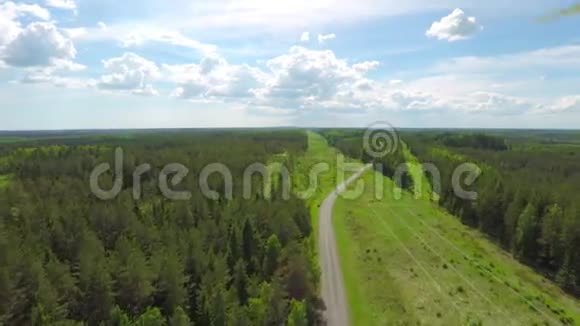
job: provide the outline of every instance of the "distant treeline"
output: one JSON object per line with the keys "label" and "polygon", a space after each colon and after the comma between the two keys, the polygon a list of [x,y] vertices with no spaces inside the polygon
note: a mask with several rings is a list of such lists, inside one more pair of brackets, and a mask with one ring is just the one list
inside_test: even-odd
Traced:
{"label": "distant treeline", "polygon": [[[406,159],[404,155],[403,143],[392,139],[393,143],[389,145],[385,143],[372,145],[373,147],[382,146],[389,152],[379,157],[372,157],[364,148],[364,131],[358,130],[343,130],[339,131],[331,130],[321,130],[320,132],[326,139],[329,144],[335,147],[346,156],[360,160],[366,163],[373,163],[375,169],[391,179],[395,175],[397,168],[406,163]],[[400,178],[395,180],[398,187],[406,189],[412,189],[413,185],[413,179],[408,171],[403,171]]]}
{"label": "distant treeline", "polygon": [[[244,200],[241,195],[242,173],[248,165],[256,162],[267,163],[276,154],[285,159],[288,167],[292,167],[292,160],[307,148],[306,134],[296,131],[224,131],[192,133],[150,134],[133,137],[68,138],[64,140],[38,140],[3,146],[0,157],[0,174],[8,178],[8,183],[0,187],[0,325],[275,325],[321,325],[320,311],[323,305],[318,296],[318,274],[313,255],[309,211],[301,199],[281,200],[280,189],[275,189],[271,199],[264,198],[261,177],[254,177],[255,190],[251,200]],[[114,200],[100,201],[89,191],[89,173],[98,163],[107,162],[113,165],[113,151],[118,145],[124,149],[124,188]],[[191,201],[173,201],[162,197],[157,184],[157,176],[164,165],[174,162],[184,164],[192,173],[178,186],[192,191]],[[222,195],[218,201],[209,200],[198,191],[197,175],[206,163],[222,162],[231,170],[234,178],[234,198],[226,201],[223,177],[217,175],[210,177],[210,187]],[[152,164],[152,170],[143,175],[141,200],[133,199],[132,172],[142,163]],[[100,180],[104,189],[112,185],[112,174]]]}
{"label": "distant treeline", "polygon": [[[549,144],[536,134],[528,136],[525,132],[506,132],[507,138],[497,134],[489,135],[466,133],[408,132],[403,133],[404,140],[421,163],[433,163],[441,173],[441,190],[439,204],[458,217],[466,224],[481,230],[521,261],[554,280],[564,289],[576,296],[580,295],[580,209],[580,147],[578,143],[580,136],[566,133],[561,138],[566,141],[559,144],[556,140],[560,137],[552,130]],[[475,202],[459,198],[455,195],[452,183],[452,174],[459,165],[467,162],[476,163],[483,171],[472,188],[479,194]],[[357,159],[368,160],[362,150],[362,132],[326,131],[327,139],[344,153]],[[406,161],[401,153],[388,156],[380,162],[394,167]],[[516,140],[517,146],[510,145],[512,138]],[[354,149],[358,145],[360,150]]]}
{"label": "distant treeline", "polygon": [[445,146],[452,147],[463,147],[479,149],[485,149],[498,151],[502,151],[509,150],[505,140],[501,137],[493,136],[482,134],[460,134],[447,133],[440,135],[436,135],[435,140]]}

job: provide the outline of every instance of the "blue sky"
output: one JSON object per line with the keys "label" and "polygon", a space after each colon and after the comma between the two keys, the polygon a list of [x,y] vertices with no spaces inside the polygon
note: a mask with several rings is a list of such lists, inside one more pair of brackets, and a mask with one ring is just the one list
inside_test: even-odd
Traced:
{"label": "blue sky", "polygon": [[570,0],[487,0],[406,0],[298,0],[290,1],[244,0],[164,1],[68,0],[0,1],[0,130],[125,128],[301,126],[365,126],[377,121],[387,121],[398,127],[529,128],[579,128],[580,122],[580,17],[568,17],[546,22],[538,18],[572,4]]}

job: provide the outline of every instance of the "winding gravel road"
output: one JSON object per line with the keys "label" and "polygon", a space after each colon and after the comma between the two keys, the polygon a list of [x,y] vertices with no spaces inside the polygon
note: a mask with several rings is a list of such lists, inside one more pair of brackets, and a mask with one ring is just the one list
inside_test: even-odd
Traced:
{"label": "winding gravel road", "polygon": [[326,306],[325,317],[329,326],[346,326],[350,324],[349,320],[347,303],[345,289],[339,261],[334,230],[332,223],[332,211],[334,203],[340,193],[344,191],[348,185],[360,177],[362,173],[373,166],[369,164],[347,179],[344,183],[340,185],[325,199],[320,208],[319,219],[319,251],[321,271],[322,297]]}

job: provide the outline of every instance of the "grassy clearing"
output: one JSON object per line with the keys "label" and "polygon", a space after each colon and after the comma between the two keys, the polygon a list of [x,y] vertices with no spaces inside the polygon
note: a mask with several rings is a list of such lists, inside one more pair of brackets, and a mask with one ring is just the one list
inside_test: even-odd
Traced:
{"label": "grassy clearing", "polygon": [[[400,200],[394,200],[392,181],[370,170],[362,176],[366,186],[364,195],[354,200],[338,199],[334,211],[334,219],[353,325],[557,325],[565,323],[574,324],[580,323],[580,302],[563,293],[557,286],[516,261],[476,231],[470,229],[425,198],[417,199],[405,192]],[[375,200],[374,189],[375,178],[381,179],[386,190],[383,200]]]}
{"label": "grassy clearing", "polygon": [[[293,180],[293,188],[295,192],[304,194],[310,187],[313,191],[305,197],[312,217],[313,229],[317,237],[318,223],[319,207],[322,202],[336,187],[338,183],[337,172],[337,158],[342,155],[334,148],[329,146],[326,141],[321,135],[308,131],[308,148],[306,152],[295,161]],[[313,176],[313,167],[321,163],[327,166],[326,170]],[[344,159],[348,162],[352,162],[354,160]]]}

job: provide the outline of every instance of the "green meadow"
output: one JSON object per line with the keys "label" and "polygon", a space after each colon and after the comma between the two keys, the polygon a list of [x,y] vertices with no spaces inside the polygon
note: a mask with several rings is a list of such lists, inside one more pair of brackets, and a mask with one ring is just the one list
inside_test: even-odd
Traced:
{"label": "green meadow", "polygon": [[[350,309],[352,325],[546,325],[575,324],[580,322],[580,302],[565,293],[553,283],[518,262],[479,232],[465,226],[455,217],[442,210],[424,194],[418,198],[404,190],[400,199],[396,194],[394,183],[389,179],[374,171],[367,171],[362,178],[366,187],[364,193],[356,199],[339,198],[336,203],[333,216]],[[319,160],[329,160],[335,152],[327,147],[317,135],[310,134],[309,141]],[[383,199],[376,198],[375,184],[378,180],[383,186]],[[325,194],[331,191],[333,187],[320,187]],[[412,169],[411,173],[414,178],[423,176]],[[318,196],[313,202],[320,202]]]}

